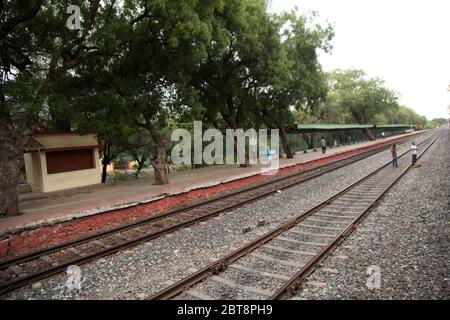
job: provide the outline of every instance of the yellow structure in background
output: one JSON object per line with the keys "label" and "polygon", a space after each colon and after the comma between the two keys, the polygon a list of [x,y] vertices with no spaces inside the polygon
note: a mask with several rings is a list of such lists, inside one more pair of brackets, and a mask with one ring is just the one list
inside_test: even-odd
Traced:
{"label": "yellow structure in background", "polygon": [[48,192],[101,183],[101,169],[99,155],[99,147],[96,134],[92,133],[81,135],[71,132],[42,132],[34,135],[27,144],[24,156],[26,176],[27,181],[31,188],[31,191]]}

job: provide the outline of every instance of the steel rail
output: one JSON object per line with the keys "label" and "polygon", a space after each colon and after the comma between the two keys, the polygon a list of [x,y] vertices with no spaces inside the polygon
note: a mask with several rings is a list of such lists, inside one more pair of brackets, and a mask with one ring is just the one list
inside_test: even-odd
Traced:
{"label": "steel rail", "polygon": [[[177,208],[161,214],[119,227],[114,228],[85,237],[33,252],[0,262],[0,270],[5,269],[12,265],[23,263],[38,258],[43,255],[47,255],[70,247],[77,246],[95,240],[117,233],[129,230],[150,223],[159,221],[165,218],[191,210],[200,206],[203,206],[229,198],[279,182],[315,171],[319,171],[317,174],[310,176],[279,189],[285,189],[310,180],[325,174],[365,159],[371,156],[386,150],[390,146],[383,146],[368,151],[353,157],[361,156],[354,161],[350,161],[352,156],[341,159],[337,161],[312,168],[298,171],[293,174],[287,174],[282,177],[241,189],[231,193],[210,199],[184,207]],[[219,214],[225,211],[231,210],[243,205],[250,203],[250,201],[246,201],[228,207],[223,210],[219,210],[214,214]],[[255,201],[274,193],[278,190],[273,190],[251,200]],[[341,166],[337,166],[328,170],[320,171],[327,167],[337,165],[343,162],[348,162]],[[406,140],[400,143],[405,143],[410,140],[409,136],[404,139],[399,140]],[[172,227],[169,231],[175,231]]]}
{"label": "steel rail", "polygon": [[[393,162],[389,161],[384,164],[362,178],[346,187],[320,203],[288,221],[276,228],[261,236],[224,257],[212,263],[196,272],[149,297],[152,300],[162,300],[169,299],[181,293],[192,286],[213,274],[217,274],[225,270],[227,266],[242,257],[271,240],[280,234],[290,229],[316,212],[333,201],[370,178],[381,171]],[[417,145],[425,143],[433,137],[433,135],[426,138]],[[399,158],[404,156],[409,153],[409,149],[398,156]],[[426,150],[438,139],[439,134],[426,149]],[[372,208],[373,204],[368,207]]]}
{"label": "steel rail", "polygon": [[[232,193],[183,208],[176,209],[161,215],[131,224],[113,229],[81,239],[73,241],[16,258],[0,263],[0,270],[3,270],[12,265],[31,261],[45,255],[76,246],[110,235],[132,229],[139,226],[160,220],[169,216],[187,211],[194,208],[233,197],[240,194],[267,186],[284,180],[303,175],[309,172],[318,171],[318,173],[301,180],[289,184],[263,193],[252,198],[211,212],[191,220],[186,221],[150,234],[130,240],[110,248],[106,248],[98,252],[74,259],[66,263],[62,263],[47,269],[41,272],[37,272],[0,285],[0,295],[37,281],[53,276],[63,271],[70,265],[81,265],[112,254],[150,240],[154,239],[163,235],[208,219],[219,214],[236,208],[268,196],[281,189],[286,189],[325,174],[359,161],[390,148],[389,145],[370,150],[360,155],[352,156],[342,159],[332,163],[297,172],[289,175],[240,190]],[[329,170],[320,171],[325,167],[332,166],[343,162],[346,164],[340,166],[336,166]],[[406,137],[398,140],[409,141],[412,137]],[[427,137],[421,143],[431,138]],[[358,159],[354,160],[357,156],[361,156]]]}
{"label": "steel rail", "polygon": [[[331,243],[326,246],[303,267],[270,298],[272,300],[277,300],[287,295],[291,295],[298,290],[309,275],[314,271],[316,266],[321,262],[341,243],[355,230],[362,220],[374,207],[378,205],[380,201],[391,188],[408,172],[413,165],[409,164],[391,184],[387,187],[384,190],[372,203],[365,208],[363,212],[359,215],[338,235],[333,239]],[[439,137],[439,134],[421,153],[416,159],[420,159],[425,152],[432,146]]]}

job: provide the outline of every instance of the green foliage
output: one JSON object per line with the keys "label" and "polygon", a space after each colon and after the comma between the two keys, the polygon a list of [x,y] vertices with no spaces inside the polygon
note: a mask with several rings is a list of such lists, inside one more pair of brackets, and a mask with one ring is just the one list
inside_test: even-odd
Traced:
{"label": "green foliage", "polygon": [[395,110],[390,110],[390,112],[385,112],[383,115],[384,119],[381,119],[385,122],[375,122],[378,124],[392,124],[396,123],[401,124],[410,124],[414,125],[419,124],[423,126],[427,123],[426,117],[418,115],[416,112],[409,108],[404,106],[400,106]]}
{"label": "green foliage", "polygon": [[[264,0],[122,0],[74,0],[69,3],[81,7],[82,31],[71,30],[66,27],[68,1],[64,0],[43,0],[35,15],[11,28],[5,36],[0,35],[0,98],[2,114],[20,131],[24,128],[37,128],[37,122],[46,130],[70,129],[81,132],[96,131],[102,147],[102,154],[108,162],[121,153],[147,156],[153,160],[170,152],[169,132],[179,124],[203,119],[206,126],[240,128],[281,128],[294,122],[349,123],[426,123],[426,119],[407,108],[398,106],[396,94],[387,88],[382,80],[368,78],[361,70],[338,70],[327,75],[323,72],[318,59],[319,52],[329,53],[334,32],[331,25],[321,25],[316,22],[317,13],[304,14],[294,11],[277,15],[268,13],[268,1]],[[3,27],[10,18],[27,11],[40,0],[12,0],[5,2],[0,21]]]}
{"label": "green foliage", "polygon": [[125,172],[114,171],[113,173],[109,175],[108,180],[115,183],[121,181],[126,181],[135,179],[135,175],[133,172],[123,171]]}
{"label": "green foliage", "polygon": [[[268,15],[266,1],[225,1],[223,12],[213,23],[213,34],[216,41],[212,42],[208,49],[208,58],[202,65],[194,80],[194,85],[199,93],[199,98],[204,108],[204,119],[220,129],[224,122],[230,128],[267,127],[281,127],[293,121],[291,107],[311,109],[325,96],[326,86],[317,57],[317,50],[329,51],[329,41],[333,34],[331,26],[324,28],[318,25],[312,26],[313,17],[299,16],[297,12],[280,15]],[[289,27],[290,32],[282,32]]]}
{"label": "green foliage", "polygon": [[115,42],[111,34],[111,25],[114,21],[114,15],[115,1],[103,1],[100,5],[100,0],[90,1],[75,0],[70,3],[80,7],[83,18],[82,31],[71,30],[66,27],[66,20],[69,16],[66,12],[68,4],[66,0],[36,1],[8,1],[2,12],[0,20],[2,28],[15,18],[27,13],[36,3],[43,2],[35,15],[15,25],[6,36],[0,39],[0,98],[7,97],[4,104],[0,106],[6,117],[11,117],[15,127],[21,127],[26,123],[31,129],[31,133],[40,123],[36,121],[31,125],[30,121],[38,115],[48,130],[53,128],[53,121],[70,119],[72,115],[72,109],[68,107],[71,97],[76,96],[77,68],[91,59],[115,50]]}
{"label": "green foliage", "polygon": [[425,126],[427,122],[426,117],[419,115],[411,109],[405,106],[399,106],[397,101],[398,99],[396,94],[386,87],[383,80],[376,78],[368,78],[362,70],[337,70],[328,74],[328,81],[329,91],[326,99],[321,101],[316,108],[296,110],[293,114],[296,122],[303,123],[354,123],[367,124],[403,124],[420,125]]}
{"label": "green foliage", "polygon": [[440,127],[449,123],[449,121],[448,119],[440,118],[436,118],[426,123],[424,127],[426,129],[432,129]]}
{"label": "green foliage", "polygon": [[329,74],[329,80],[330,92],[327,99],[329,104],[335,104],[344,107],[352,116],[355,121],[360,124],[365,124],[374,122],[378,114],[395,110],[398,106],[398,99],[397,94],[392,91],[385,86],[384,81],[378,78],[368,78],[362,70],[338,70]]}
{"label": "green foliage", "polygon": [[[270,127],[280,127],[293,122],[292,108],[302,113],[308,113],[316,111],[326,95],[327,90],[325,78],[318,60],[318,50],[326,52],[331,48],[329,42],[334,34],[330,25],[323,29],[320,25],[313,25],[314,16],[299,16],[297,12],[273,17],[276,28],[271,34],[280,35],[273,42],[274,54],[266,59],[257,72],[261,79],[257,79],[259,87],[255,90],[255,103],[261,111],[263,116],[263,122]],[[282,33],[283,28],[287,30]]]}

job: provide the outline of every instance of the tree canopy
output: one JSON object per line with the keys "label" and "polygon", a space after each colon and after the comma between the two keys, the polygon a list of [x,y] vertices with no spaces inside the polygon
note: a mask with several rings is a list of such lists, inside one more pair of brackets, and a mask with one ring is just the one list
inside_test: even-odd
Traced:
{"label": "tree canopy", "polygon": [[267,0],[74,0],[69,3],[80,8],[80,29],[69,28],[67,24],[71,14],[67,12],[67,0],[0,0],[0,147],[2,151],[0,158],[0,215],[18,214],[18,180],[25,144],[37,130],[97,131],[101,146],[104,182],[106,178],[106,166],[121,153],[129,151],[141,162],[140,152],[150,159],[155,173],[155,184],[169,183],[166,169],[170,129],[180,124],[202,119],[206,126],[222,129],[274,128],[279,129],[284,152],[288,157],[293,157],[284,128],[295,121],[310,122],[341,122],[374,123],[411,122],[424,124],[427,120],[406,107],[398,106],[398,95],[388,88],[381,79],[369,77],[361,70],[339,70],[329,73],[324,72],[318,58],[320,52],[329,53],[334,32],[332,26],[317,24],[315,13],[302,14],[298,11],[270,14]]}

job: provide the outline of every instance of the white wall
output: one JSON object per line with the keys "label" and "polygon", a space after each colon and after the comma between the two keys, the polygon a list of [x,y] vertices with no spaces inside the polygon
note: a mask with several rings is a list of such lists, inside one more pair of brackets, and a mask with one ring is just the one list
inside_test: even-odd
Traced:
{"label": "white wall", "polygon": [[93,161],[95,168],[50,174],[47,174],[47,166],[46,162],[45,153],[41,151],[41,161],[42,165],[41,167],[44,173],[43,176],[43,185],[42,192],[49,192],[84,186],[96,184],[101,183],[101,169],[99,163],[99,153],[98,148],[95,148],[93,154],[94,158]]}

